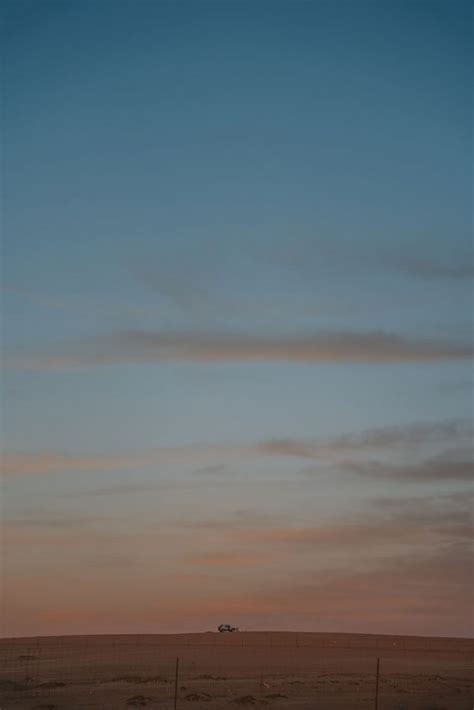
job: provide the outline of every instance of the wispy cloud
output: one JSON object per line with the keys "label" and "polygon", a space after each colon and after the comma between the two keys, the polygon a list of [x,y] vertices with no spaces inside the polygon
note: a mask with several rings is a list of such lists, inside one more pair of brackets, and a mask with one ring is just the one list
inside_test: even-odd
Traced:
{"label": "wispy cloud", "polygon": [[230,458],[249,455],[253,449],[242,446],[220,446],[196,445],[190,446],[163,448],[151,452],[119,455],[107,454],[71,454],[52,451],[48,452],[18,453],[5,454],[2,459],[2,469],[6,475],[14,475],[44,473],[59,473],[79,471],[94,471],[92,472],[130,470],[156,467],[160,464],[195,464],[201,462],[206,462],[225,455]]}
{"label": "wispy cloud", "polygon": [[197,273],[195,268],[189,263],[185,264],[182,259],[177,263],[162,264],[158,268],[155,263],[153,269],[145,267],[135,270],[140,280],[154,292],[167,301],[186,311],[196,314],[202,312],[211,312],[220,303],[214,292],[215,288],[215,282],[210,273],[202,274]]}
{"label": "wispy cloud", "polygon": [[222,568],[229,567],[233,568],[238,567],[245,567],[261,565],[275,557],[275,554],[267,553],[263,554],[259,553],[232,551],[233,550],[220,553],[212,552],[191,558],[187,559],[187,564],[200,568],[205,567],[215,567]]}
{"label": "wispy cloud", "polygon": [[130,483],[131,484],[124,483],[85,490],[80,493],[80,495],[87,496],[102,496],[106,497],[115,496],[125,496],[153,491],[155,487],[150,484]]}
{"label": "wispy cloud", "polygon": [[346,470],[361,476],[386,477],[392,480],[403,481],[468,481],[474,479],[474,461],[472,453],[469,457],[468,452],[447,451],[437,456],[419,462],[396,465],[381,461],[341,461],[339,465]]}
{"label": "wispy cloud", "polygon": [[156,315],[158,310],[156,305],[133,304],[128,301],[118,302],[115,298],[111,303],[105,299],[95,300],[86,296],[74,297],[65,295],[59,296],[53,296],[28,288],[5,284],[0,287],[0,295],[5,294],[16,296],[36,306],[43,308],[62,311],[74,317],[91,317],[92,313],[95,319],[99,316],[108,320],[114,320],[125,315],[132,316],[136,319],[144,315]]}
{"label": "wispy cloud", "polygon": [[474,266],[472,257],[463,262],[451,263],[446,263],[438,262],[426,259],[405,259],[399,262],[399,266],[400,270],[419,278],[428,279],[466,280],[474,278]]}
{"label": "wispy cloud", "polygon": [[[254,552],[267,550],[267,543],[272,549],[277,545],[292,549],[313,549],[327,547],[343,549],[348,547],[352,549],[358,548],[361,554],[366,555],[368,547],[373,548],[407,544],[413,549],[417,544],[448,544],[473,540],[473,521],[469,495],[464,495],[464,499],[439,498],[420,498],[416,501],[398,500],[388,507],[374,502],[370,514],[348,520],[312,525],[274,525],[270,524],[248,525],[225,525],[225,521],[220,521],[220,534],[226,545],[238,545],[251,544]],[[214,521],[214,525],[217,530],[219,521]]]}
{"label": "wispy cloud", "polygon": [[7,549],[11,546],[32,546],[36,549],[43,547],[77,548],[94,549],[97,545],[118,546],[124,541],[125,536],[97,526],[79,523],[70,525],[59,525],[46,521],[40,525],[35,521],[6,521],[2,526],[2,535],[3,543]]}
{"label": "wispy cloud", "polygon": [[2,523],[9,531],[22,530],[26,528],[35,528],[55,530],[62,529],[81,528],[92,525],[104,523],[107,519],[103,517],[93,517],[83,516],[79,517],[50,515],[41,517],[24,517],[8,518],[4,519]]}
{"label": "wispy cloud", "polygon": [[0,293],[5,293],[18,295],[35,304],[43,307],[60,310],[68,310],[71,306],[60,299],[48,296],[26,288],[3,284],[0,290]]}
{"label": "wispy cloud", "polygon": [[426,361],[440,361],[472,358],[474,351],[472,343],[422,338],[411,338],[383,331],[363,332],[323,332],[309,335],[276,337],[220,332],[187,332],[175,333],[140,331],[136,330],[118,332],[109,336],[102,336],[45,355],[38,355],[26,358],[19,357],[7,359],[7,366],[20,369],[55,370],[103,365],[116,365],[126,363],[192,362],[196,363],[265,362],[313,363],[377,363],[381,364]]}
{"label": "wispy cloud", "polygon": [[467,492],[463,490],[450,493],[444,493],[441,495],[430,495],[401,497],[392,496],[378,497],[373,500],[374,505],[377,510],[383,509],[388,512],[399,511],[410,511],[418,515],[421,509],[431,511],[459,509],[472,511],[472,503],[474,495],[474,491]]}
{"label": "wispy cloud", "polygon": [[339,276],[346,275],[349,263],[351,272],[366,273],[368,267],[373,271],[393,271],[402,272],[421,279],[446,280],[468,280],[474,276],[473,250],[457,248],[452,252],[439,253],[435,256],[428,251],[422,251],[422,246],[417,247],[406,243],[397,243],[397,252],[382,243],[378,250],[364,248],[359,245],[335,240],[330,244],[326,241],[306,241],[293,239],[291,246],[273,251],[271,258],[280,268],[291,269],[309,281],[314,282],[315,275],[329,270]]}
{"label": "wispy cloud", "polygon": [[[448,444],[450,448],[457,447],[458,453],[450,452],[425,463],[423,476],[415,466],[412,473],[414,477],[427,477],[430,466],[435,466],[434,478],[440,478],[452,462],[464,464],[467,459],[459,460],[459,451],[472,434],[472,424],[464,420],[447,420],[370,430],[354,435],[346,435],[324,440],[311,440],[291,438],[279,438],[240,444],[197,444],[188,446],[163,448],[143,453],[123,454],[73,454],[58,452],[6,453],[2,459],[2,469],[6,475],[24,475],[42,473],[61,473],[79,471],[113,471],[152,468],[160,464],[176,464],[197,466],[195,473],[201,474],[204,466],[207,473],[227,475],[227,470],[222,462],[271,456],[317,460],[333,460],[351,452],[359,453],[398,449],[412,449],[427,443]],[[355,462],[343,460],[347,469],[362,475],[376,472],[375,468],[356,470]],[[463,470],[462,466],[457,466],[458,474]],[[385,465],[380,463],[381,472]],[[395,467],[394,476],[398,475]]]}
{"label": "wispy cloud", "polygon": [[412,448],[429,442],[447,442],[462,441],[473,435],[471,422],[459,419],[412,424],[367,430],[357,434],[342,435],[326,441],[310,441],[302,439],[288,438],[273,439],[257,445],[267,453],[305,458],[317,458],[326,453],[340,454],[346,451],[365,452],[398,448]]}

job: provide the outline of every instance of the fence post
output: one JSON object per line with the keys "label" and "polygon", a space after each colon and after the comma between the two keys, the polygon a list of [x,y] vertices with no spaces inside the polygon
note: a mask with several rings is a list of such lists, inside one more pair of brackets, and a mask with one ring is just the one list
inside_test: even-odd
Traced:
{"label": "fence post", "polygon": [[177,657],[176,660],[175,678],[174,699],[174,710],[177,710],[178,692],[178,686],[179,664],[179,657]]}
{"label": "fence post", "polygon": [[378,656],[377,660],[376,671],[376,678],[375,699],[375,710],[378,710],[378,705],[379,685],[379,679],[380,663],[380,659]]}

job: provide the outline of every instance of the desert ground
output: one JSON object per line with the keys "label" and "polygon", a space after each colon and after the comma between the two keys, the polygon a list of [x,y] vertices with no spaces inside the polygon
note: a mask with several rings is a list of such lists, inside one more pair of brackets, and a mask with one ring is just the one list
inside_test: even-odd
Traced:
{"label": "desert ground", "polygon": [[353,710],[375,707],[377,657],[380,661],[378,710],[472,710],[474,704],[473,639],[310,633],[241,632],[233,634],[210,633],[169,635],[85,636],[0,639],[0,710],[78,710],[82,709],[119,710],[136,707],[148,707],[152,710],[174,710],[177,689],[177,709],[201,707],[210,710],[235,707],[266,706],[281,710]]}

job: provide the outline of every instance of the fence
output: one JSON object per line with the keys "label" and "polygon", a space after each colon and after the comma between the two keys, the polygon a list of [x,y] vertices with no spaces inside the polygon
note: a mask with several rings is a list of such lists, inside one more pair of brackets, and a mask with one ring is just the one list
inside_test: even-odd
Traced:
{"label": "fence", "polygon": [[150,710],[178,710],[199,706],[209,710],[256,705],[272,706],[277,710],[363,710],[473,710],[473,643],[468,640],[438,639],[436,644],[420,639],[312,634],[276,634],[240,633],[227,635],[205,634],[174,636],[108,636],[5,639],[0,641],[0,710],[60,710],[124,710],[128,708],[149,706]]}

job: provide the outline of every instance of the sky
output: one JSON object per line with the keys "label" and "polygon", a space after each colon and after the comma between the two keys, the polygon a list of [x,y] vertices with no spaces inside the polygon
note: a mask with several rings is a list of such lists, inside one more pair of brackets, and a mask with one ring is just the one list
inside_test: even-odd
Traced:
{"label": "sky", "polygon": [[468,2],[426,2],[186,0],[6,1],[2,13],[3,77],[2,402],[2,599],[4,636],[89,633],[159,633],[213,630],[224,621],[248,630],[294,630],[458,636],[472,635],[472,338],[471,85],[471,8]]}

